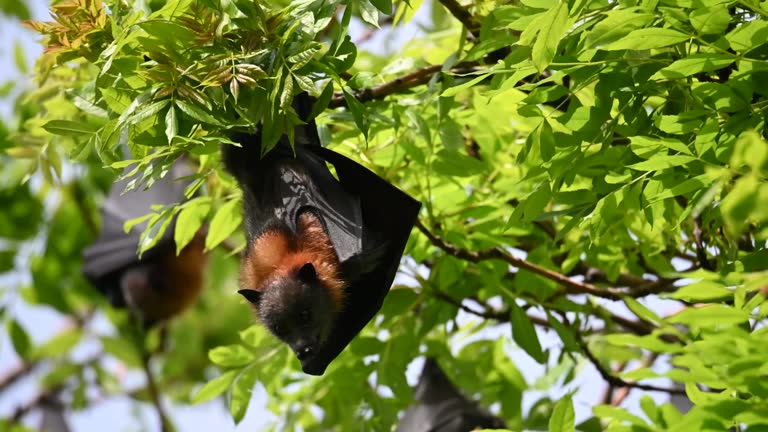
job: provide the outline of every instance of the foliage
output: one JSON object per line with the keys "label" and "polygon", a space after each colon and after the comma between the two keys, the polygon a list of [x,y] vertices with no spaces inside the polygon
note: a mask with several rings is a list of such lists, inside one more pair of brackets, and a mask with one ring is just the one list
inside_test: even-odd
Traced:
{"label": "foliage", "polygon": [[[47,49],[37,66],[38,89],[28,97],[38,115],[26,117],[12,144],[3,140],[9,170],[16,170],[4,193],[16,204],[2,222],[11,245],[47,229],[45,253],[32,262],[33,285],[20,290],[27,301],[46,304],[71,315],[99,302],[76,271],[79,250],[91,234],[63,222],[93,212],[92,196],[107,185],[100,163],[118,169],[133,164],[134,187],[153,184],[182,153],[197,160],[197,183],[208,195],[159,213],[155,225],[180,212],[196,212],[177,228],[176,239],[188,239],[204,219],[211,223],[206,246],[220,252],[223,240],[236,235],[238,195],[233,180],[222,170],[218,149],[231,132],[263,125],[266,148],[299,122],[290,103],[300,90],[316,95],[321,135],[334,150],[350,155],[423,202],[425,208],[401,269],[409,283],[393,288],[381,312],[320,379],[302,376],[290,352],[260,329],[236,320],[218,325],[184,316],[184,324],[217,335],[208,359],[220,370],[215,379],[197,354],[211,343],[178,339],[177,346],[197,348],[183,357],[168,352],[161,380],[181,383],[175,397],[197,403],[225,393],[234,419],[242,420],[255,382],[265,387],[280,430],[389,430],[412,399],[405,372],[413,357],[435,355],[464,392],[496,407],[511,429],[596,430],[761,430],[768,426],[768,394],[764,385],[768,272],[768,145],[766,138],[768,15],[764,2],[723,0],[601,1],[526,0],[519,2],[411,2],[318,0],[219,2],[179,0],[156,4],[72,0],[53,7],[54,23],[28,23],[46,36]],[[565,387],[574,382],[585,362],[592,364],[610,387],[605,399],[576,427],[570,396],[554,403],[545,396],[526,413],[522,394],[540,384],[522,372],[510,356],[516,346],[549,369],[540,382]],[[359,50],[348,35],[352,20],[364,22],[373,32],[381,25],[402,28],[423,7],[432,15],[422,34],[393,55]],[[676,389],[647,382],[660,376],[679,382],[695,407],[686,413],[643,396],[640,416],[622,407],[616,388],[675,393]],[[18,354],[28,361],[61,355],[74,343],[35,347],[11,315],[8,327]],[[206,301],[234,302],[234,260],[222,255]],[[50,207],[39,204],[47,187],[81,194]],[[119,338],[102,339],[104,349],[130,366],[134,363]],[[658,296],[680,309],[668,316],[648,306]],[[42,193],[20,181],[24,176],[43,179]],[[663,357],[676,367],[663,373],[652,364]],[[555,348],[538,341],[544,334],[557,335]],[[248,316],[242,304],[224,317]],[[505,329],[503,339],[487,336],[496,328]],[[72,164],[81,169],[68,178],[63,171]],[[130,158],[119,155],[123,144],[130,148]]]}

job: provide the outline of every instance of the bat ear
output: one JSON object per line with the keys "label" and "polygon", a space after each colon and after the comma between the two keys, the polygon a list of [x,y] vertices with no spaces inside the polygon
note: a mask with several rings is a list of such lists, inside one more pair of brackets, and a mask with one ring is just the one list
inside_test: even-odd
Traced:
{"label": "bat ear", "polygon": [[242,289],[237,292],[240,294],[247,300],[251,303],[254,304],[258,304],[261,298],[261,292],[255,290],[249,289]]}
{"label": "bat ear", "polygon": [[313,282],[317,280],[317,274],[314,266],[311,262],[307,262],[300,268],[298,273],[298,277],[302,282],[309,283]]}

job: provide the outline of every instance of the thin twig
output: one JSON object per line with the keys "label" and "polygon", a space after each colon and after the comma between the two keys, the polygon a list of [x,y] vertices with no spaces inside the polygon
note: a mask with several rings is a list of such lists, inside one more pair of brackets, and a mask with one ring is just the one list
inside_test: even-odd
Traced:
{"label": "thin twig", "polygon": [[[20,379],[29,374],[35,371],[37,367],[41,364],[41,360],[33,360],[22,363],[13,369],[7,372],[0,378],[0,394],[14,384]],[[95,308],[89,308],[80,314],[71,316],[65,324],[60,334],[55,335],[50,339],[52,340],[65,332],[69,331],[73,328],[81,328],[85,326],[92,317],[94,313]]]}
{"label": "thin twig", "polygon": [[[608,384],[605,390],[602,399],[601,397],[602,404],[611,404],[613,400],[613,397],[617,389],[614,385]],[[621,362],[617,367],[613,369],[613,373],[621,373],[627,365],[627,362]]]}
{"label": "thin twig", "polygon": [[151,357],[151,353],[147,351],[142,341],[141,349],[142,353],[142,366],[147,382],[147,388],[153,405],[161,423],[160,428],[161,432],[172,432],[171,424],[162,404],[160,393],[152,372],[150,363]]}
{"label": "thin twig", "polygon": [[85,225],[93,236],[99,235],[99,223],[96,221],[87,201],[86,194],[81,184],[77,182],[72,182],[72,193],[73,199],[85,223]]}
{"label": "thin twig", "polygon": [[[432,292],[435,297],[456,307],[470,314],[487,319],[490,319],[501,322],[508,322],[511,320],[510,315],[510,311],[507,309],[494,309],[486,305],[483,305],[483,310],[478,310],[473,308],[443,292],[436,290]],[[536,325],[548,328],[552,328],[547,319],[538,316],[528,315],[529,320]]]}
{"label": "thin twig", "polygon": [[26,362],[16,367],[12,370],[5,373],[0,379],[0,393],[2,392],[12,385],[17,381],[28,374],[34,371],[41,363],[37,361],[32,361],[30,362]]}
{"label": "thin twig", "polygon": [[11,423],[14,424],[19,423],[24,416],[47,401],[51,400],[63,389],[63,385],[60,385],[45,391],[39,393],[34,397],[25,403],[18,405],[9,417]]}
{"label": "thin twig", "polygon": [[[47,401],[55,400],[58,394],[64,390],[66,382],[65,382],[50,388],[41,390],[40,392],[27,402],[18,405],[11,414],[9,418],[12,423],[17,423],[27,414]],[[102,359],[103,353],[99,352],[78,363],[81,366],[91,365]]]}
{"label": "thin twig", "polygon": [[438,0],[457,20],[461,22],[474,37],[478,37],[477,30],[479,29],[479,25],[469,11],[455,0]]}
{"label": "thin twig", "polygon": [[661,387],[653,385],[644,384],[636,382],[627,381],[614,375],[604,367],[592,352],[588,348],[586,343],[581,338],[577,338],[578,343],[580,346],[584,355],[593,365],[604,380],[611,385],[615,387],[623,387],[634,388],[649,391],[656,391],[671,394],[685,394],[685,389]]}
{"label": "thin twig", "polygon": [[556,282],[563,286],[568,294],[586,294],[618,301],[629,293],[621,290],[608,288],[602,289],[587,283],[575,281],[562,274],[539,266],[524,259],[517,258],[502,249],[497,247],[478,251],[471,251],[460,248],[445,241],[428,230],[418,219],[415,225],[430,241],[434,245],[451,255],[470,262],[478,262],[493,259],[504,261],[513,266],[527,270]]}

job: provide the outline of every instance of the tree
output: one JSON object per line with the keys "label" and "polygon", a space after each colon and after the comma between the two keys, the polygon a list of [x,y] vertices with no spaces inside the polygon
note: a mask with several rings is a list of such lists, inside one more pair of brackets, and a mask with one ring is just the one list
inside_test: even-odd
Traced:
{"label": "tree", "polygon": [[[40,346],[33,346],[11,312],[5,311],[14,347],[28,369],[43,362],[54,365],[43,384],[71,395],[72,409],[88,405],[85,388],[115,389],[98,362],[74,363],[63,355],[89,333],[83,324],[93,309],[105,307],[78,274],[78,253],[90,235],[88,226],[70,222],[94,218],[97,192],[105,189],[116,170],[135,163],[136,188],[156,181],[179,155],[189,155],[197,162],[196,186],[206,193],[177,207],[159,209],[150,222],[156,229],[175,213],[191,216],[175,230],[179,240],[209,221],[207,243],[217,260],[206,297],[196,312],[171,325],[174,350],[158,354],[161,385],[176,401],[196,403],[225,393],[235,422],[243,418],[255,382],[270,394],[269,408],[280,416],[279,429],[389,430],[413,397],[404,372],[413,358],[426,354],[436,357],[459,387],[495,408],[512,429],[574,430],[574,411],[584,420],[578,430],[761,430],[768,426],[765,378],[768,271],[768,148],[765,131],[768,15],[764,4],[751,1],[650,2],[558,1],[491,2],[354,0],[126,2],[74,0],[53,6],[54,22],[28,24],[46,36],[46,52],[36,66],[37,89],[27,96],[28,112],[13,139],[3,139],[5,171],[17,173],[2,191],[13,205],[0,226],[12,246],[36,237],[46,243],[44,254],[31,260],[32,286],[18,289],[26,302],[46,304],[74,319],[75,328]],[[231,132],[263,124],[266,147],[296,123],[290,101],[299,90],[317,96],[321,136],[329,146],[360,161],[425,204],[401,269],[403,282],[392,289],[381,312],[319,380],[306,378],[288,351],[258,327],[250,327],[245,306],[235,300],[235,261],[229,252],[242,249],[238,191],[220,164],[219,147]],[[568,386],[587,364],[598,371],[608,389],[590,412],[564,397],[556,404],[544,396],[526,413],[521,400],[537,378],[522,372],[511,355],[518,348],[549,369],[544,383]],[[348,36],[351,23],[362,22],[370,36],[383,26],[402,27],[421,9],[431,15],[422,32],[395,55],[363,50]],[[640,403],[644,418],[620,406],[627,391],[685,394],[695,406],[686,414],[644,395]],[[103,353],[136,367],[135,348],[121,334],[99,337]],[[679,309],[667,316],[654,309],[650,298],[669,299]],[[67,198],[45,207],[40,199],[50,189]],[[556,335],[557,345],[544,350],[538,338]],[[19,249],[14,246],[3,253],[6,270]],[[214,305],[221,322],[199,318]],[[34,191],[24,179],[31,176],[45,186]],[[130,147],[130,159],[117,156],[121,145]],[[666,371],[653,367],[658,360],[676,367]],[[488,331],[499,328],[505,337],[491,338]],[[84,378],[88,370],[96,371],[96,383]]]}

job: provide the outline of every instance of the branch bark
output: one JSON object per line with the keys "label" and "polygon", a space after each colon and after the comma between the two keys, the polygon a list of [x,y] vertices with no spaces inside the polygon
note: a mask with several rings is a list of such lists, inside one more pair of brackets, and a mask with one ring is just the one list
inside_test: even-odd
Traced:
{"label": "branch bark", "polygon": [[612,300],[619,300],[630,293],[622,290],[611,288],[601,289],[590,284],[573,280],[564,275],[537,265],[526,260],[515,257],[498,247],[477,251],[469,251],[448,243],[428,230],[421,221],[417,220],[416,226],[430,241],[434,245],[451,255],[470,262],[478,262],[493,259],[504,261],[513,266],[524,269],[556,282],[564,287],[567,294],[585,294]]}
{"label": "branch bark", "polygon": [[472,35],[474,37],[478,37],[477,32],[480,26],[469,11],[455,0],[438,0],[455,18],[463,24]]}
{"label": "branch bark", "polygon": [[172,432],[173,428],[162,404],[161,398],[161,394],[155,381],[150,362],[151,358],[151,354],[144,349],[142,351],[142,365],[147,382],[147,388],[154,408],[160,420],[160,430],[163,432]]}
{"label": "branch bark", "polygon": [[579,337],[578,342],[584,355],[593,365],[604,380],[610,385],[614,387],[625,388],[632,388],[650,391],[656,391],[671,394],[685,394],[685,390],[683,389],[671,387],[663,387],[635,382],[627,381],[613,375],[608,369],[604,367],[592,352],[588,348],[586,343]]}
{"label": "branch bark", "polygon": [[[442,65],[431,65],[416,70],[386,83],[376,86],[358,91],[354,96],[362,103],[383,98],[391,94],[406,90],[424,84],[430,80],[433,75],[442,69]],[[330,108],[336,108],[346,106],[346,102],[342,93],[335,93],[329,105]]]}

